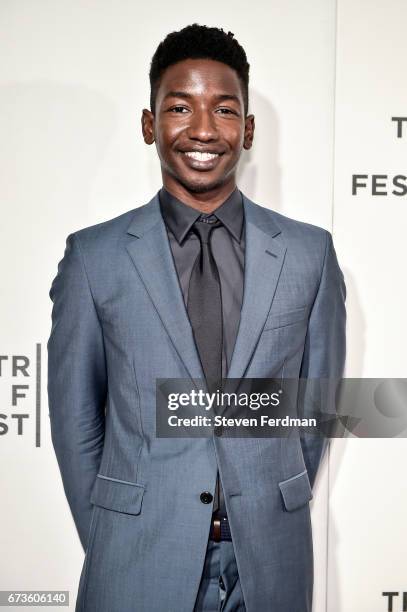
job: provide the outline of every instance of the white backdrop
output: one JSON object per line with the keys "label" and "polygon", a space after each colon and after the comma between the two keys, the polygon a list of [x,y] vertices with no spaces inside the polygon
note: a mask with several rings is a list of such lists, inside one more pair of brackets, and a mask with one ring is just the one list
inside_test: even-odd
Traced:
{"label": "white backdrop", "polygon": [[[404,282],[407,253],[406,241],[407,215],[406,196],[392,196],[394,176],[407,174],[407,128],[403,138],[397,138],[397,124],[390,119],[394,116],[407,116],[407,85],[404,77],[407,67],[407,39],[405,32],[407,5],[405,1],[338,0],[337,43],[335,153],[334,236],[337,252],[345,274],[348,291],[348,351],[346,375],[350,377],[407,377],[405,350],[407,343],[407,330],[404,319],[407,308],[407,293]],[[407,439],[336,441],[331,452],[330,473],[328,596],[327,612],[388,612],[388,600],[381,593],[407,591],[407,564],[406,555],[407,529],[407,490],[405,470],[407,451]],[[367,175],[365,188],[360,188],[352,195],[352,175]],[[402,595],[393,599],[393,612],[403,612]],[[376,192],[389,195],[372,195],[372,184],[376,180]],[[372,179],[372,175],[387,175],[389,179]],[[384,182],[387,188],[377,187]]]}
{"label": "white backdrop", "polygon": [[[407,46],[403,29],[407,15],[403,0],[376,1],[326,0],[269,0],[252,8],[241,0],[223,4],[208,0],[201,6],[151,0],[145,9],[135,2],[46,0],[3,1],[0,7],[1,36],[0,105],[2,182],[0,188],[1,320],[0,359],[0,489],[2,493],[0,543],[0,589],[69,589],[73,610],[83,555],[64,494],[50,439],[46,390],[46,343],[50,329],[49,289],[70,232],[112,217],[147,202],[162,184],[155,149],[144,146],[140,130],[140,113],[149,101],[148,71],[152,53],[167,32],[195,22],[231,29],[246,49],[251,66],[251,110],[256,116],[255,147],[242,158],[238,186],[254,201],[290,216],[322,226],[333,232],[336,249],[348,286],[349,331],[348,376],[403,376],[405,336],[401,313],[405,310],[407,296],[399,286],[404,262],[405,197],[372,197],[368,188],[351,195],[352,174],[402,174],[407,138],[397,140],[390,116],[407,114],[404,72]],[[407,590],[404,559],[406,492],[402,467],[406,446],[403,440],[382,442],[353,440],[334,444],[320,477],[312,506],[315,546],[315,579],[314,612],[378,612],[388,607],[380,592]],[[29,357],[27,369],[13,372],[12,356]],[[22,395],[13,406],[12,385],[27,385],[14,391]],[[42,348],[41,381],[36,343]]]}

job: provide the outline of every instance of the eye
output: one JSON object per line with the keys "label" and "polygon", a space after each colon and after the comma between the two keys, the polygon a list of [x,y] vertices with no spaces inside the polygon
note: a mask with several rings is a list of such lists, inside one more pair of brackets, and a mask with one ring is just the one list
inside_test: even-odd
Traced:
{"label": "eye", "polygon": [[184,111],[188,112],[188,109],[186,107],[182,106],[178,105],[180,106],[175,106],[169,109],[169,112],[178,113],[183,114],[183,110]]}
{"label": "eye", "polygon": [[220,108],[216,111],[221,113],[220,114],[228,115],[230,114],[237,115],[237,112],[229,108],[223,107]]}

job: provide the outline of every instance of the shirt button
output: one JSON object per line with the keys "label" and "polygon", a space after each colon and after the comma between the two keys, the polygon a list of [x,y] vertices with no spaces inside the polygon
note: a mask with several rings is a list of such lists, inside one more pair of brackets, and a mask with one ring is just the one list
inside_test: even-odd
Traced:
{"label": "shirt button", "polygon": [[200,501],[205,504],[210,504],[213,500],[213,496],[210,492],[206,491],[205,491],[200,494]]}

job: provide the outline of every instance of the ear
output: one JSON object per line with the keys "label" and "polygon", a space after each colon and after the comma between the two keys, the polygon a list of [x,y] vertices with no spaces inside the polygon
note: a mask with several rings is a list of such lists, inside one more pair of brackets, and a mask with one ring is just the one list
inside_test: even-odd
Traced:
{"label": "ear", "polygon": [[244,141],[243,145],[244,149],[248,150],[252,147],[254,135],[255,125],[255,119],[254,115],[248,115],[245,119],[245,124]]}
{"label": "ear", "polygon": [[154,135],[154,116],[152,112],[147,109],[143,109],[141,118],[142,132],[145,143],[149,145],[153,144],[155,140]]}

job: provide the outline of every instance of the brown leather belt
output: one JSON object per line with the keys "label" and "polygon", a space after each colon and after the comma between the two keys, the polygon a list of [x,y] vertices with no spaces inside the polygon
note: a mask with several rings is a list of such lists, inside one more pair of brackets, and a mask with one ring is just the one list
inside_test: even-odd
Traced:
{"label": "brown leather belt", "polygon": [[210,539],[216,542],[225,541],[232,541],[231,535],[228,518],[226,517],[218,517],[215,513],[212,517],[210,535]]}

